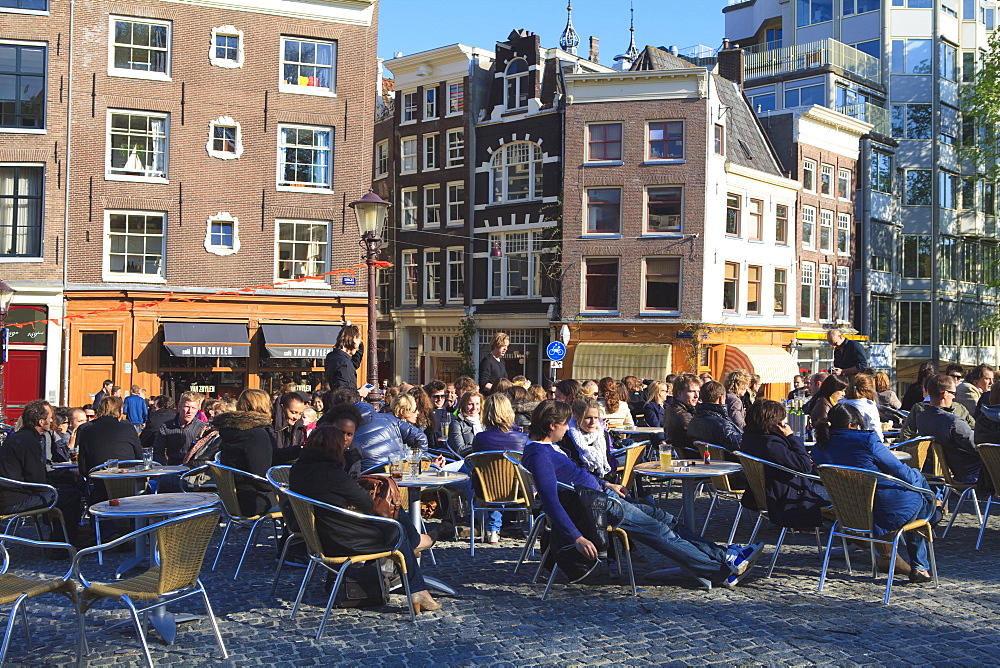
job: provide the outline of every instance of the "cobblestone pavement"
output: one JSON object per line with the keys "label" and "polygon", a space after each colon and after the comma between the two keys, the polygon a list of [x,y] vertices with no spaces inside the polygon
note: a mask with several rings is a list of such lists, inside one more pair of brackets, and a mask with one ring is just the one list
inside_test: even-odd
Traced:
{"label": "cobblestone pavement", "polygon": [[[913,585],[898,577],[890,606],[881,605],[884,583],[858,571],[848,577],[842,559],[834,562],[825,592],[816,592],[820,563],[812,534],[790,535],[772,579],[764,579],[770,546],[753,574],[737,589],[700,590],[687,577],[654,584],[645,574],[666,561],[648,548],[640,548],[643,561],[636,564],[641,595],[633,599],[619,581],[601,579],[587,587],[556,584],[548,602],[539,601],[543,586],[529,583],[534,565],[511,574],[523,540],[504,539],[499,546],[482,546],[471,559],[467,542],[443,542],[436,547],[437,566],[424,559],[427,573],[455,585],[458,597],[441,597],[443,609],[419,616],[417,626],[409,622],[401,596],[393,596],[388,607],[371,610],[334,610],[322,641],[313,641],[325,599],[317,576],[295,621],[287,619],[302,570],[285,569],[277,598],[268,596],[274,570],[273,549],[263,543],[251,551],[239,581],[231,581],[239,549],[232,538],[216,572],[203,574],[231,657],[222,662],[206,620],[180,624],[175,645],[168,648],[153,631],[149,638],[157,664],[198,665],[585,665],[801,665],[806,664],[979,665],[1000,663],[998,560],[1000,553],[1000,518],[992,521],[981,551],[975,551],[976,519],[963,513],[946,539],[936,541],[941,586]],[[47,596],[30,603],[33,636],[30,645],[17,625],[8,659],[10,665],[69,665],[75,661],[74,619],[63,597]],[[107,628],[126,616],[124,609],[105,602],[87,615],[92,666],[140,663],[137,640],[129,625]],[[60,572],[66,562],[46,561],[33,552],[13,549],[13,572]],[[709,537],[726,537],[735,507],[729,502],[709,526]],[[737,540],[746,540],[752,523],[745,517]],[[772,547],[778,531],[769,529],[761,535]],[[855,565],[866,565],[865,553],[857,551]],[[673,496],[665,507],[676,512],[679,501]],[[183,602],[174,608],[197,610],[195,603]],[[708,501],[699,500],[699,519]]]}

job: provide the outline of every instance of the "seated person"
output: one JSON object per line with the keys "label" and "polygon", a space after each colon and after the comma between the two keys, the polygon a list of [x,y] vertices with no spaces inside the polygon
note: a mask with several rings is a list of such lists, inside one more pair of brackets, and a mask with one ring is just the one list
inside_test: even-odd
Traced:
{"label": "seated person", "polygon": [[849,383],[842,403],[854,406],[866,417],[866,428],[875,432],[881,441],[883,439],[881,418],[876,400],[876,394],[874,376],[863,373],[859,373],[849,378]]}
{"label": "seated person", "polygon": [[[330,416],[328,423],[317,427],[309,437],[301,454],[289,472],[289,487],[292,491],[324,503],[365,514],[372,514],[373,505],[370,493],[358,485],[345,469],[344,455],[355,434],[354,428],[363,419],[356,409],[348,405],[340,405],[329,410]],[[315,509],[316,528],[326,556],[343,556],[381,552],[395,542],[395,531],[380,524],[367,527],[322,509]],[[439,609],[442,605],[433,599],[428,591],[417,558],[417,550],[427,549],[432,543],[430,536],[418,534],[406,512],[400,509],[398,520],[404,532],[401,548],[405,559],[412,600],[416,612]],[[333,573],[328,573],[328,583],[332,581]]]}
{"label": "seated person", "polygon": [[[912,406],[901,428],[901,439],[906,440],[914,438],[921,435],[917,425],[917,418],[919,414],[930,406],[930,398],[925,387],[921,384],[921,391],[924,398]],[[951,408],[952,414],[966,422],[970,429],[974,431],[977,425],[976,420],[963,405],[953,401]]]}
{"label": "seated person", "polygon": [[[956,482],[965,483],[974,483],[981,480],[982,463],[974,443],[974,433],[967,423],[954,414],[952,409],[956,390],[956,382],[950,375],[938,374],[928,377],[925,381],[925,388],[930,399],[928,406],[917,415],[916,422],[920,435],[933,437],[936,443],[942,446],[947,464]],[[988,480],[984,480],[981,489],[989,492],[993,487],[987,484]]]}
{"label": "seated person", "polygon": [[566,435],[560,440],[559,445],[565,454],[578,466],[600,480],[613,481],[617,467],[617,461],[613,454],[612,440],[600,416],[601,410],[597,400],[588,397],[579,399],[572,404],[572,414],[569,421]]}
{"label": "seated person", "polygon": [[693,445],[693,440],[687,435],[687,427],[694,415],[695,407],[698,402],[700,394],[701,381],[695,376],[690,374],[681,374],[674,380],[673,399],[669,405],[665,407],[663,424],[666,441],[671,444],[680,457],[690,457],[699,455]]}
{"label": "seated person", "polygon": [[811,408],[809,412],[810,422],[817,441],[829,439],[826,430],[826,419],[831,408],[844,398],[848,383],[844,377],[837,375],[828,375],[821,383],[818,390],[813,396]]}
{"label": "seated person", "polygon": [[420,428],[387,413],[377,413],[371,404],[363,401],[354,389],[342,388],[330,393],[329,401],[324,396],[324,404],[328,408],[319,422],[320,426],[329,423],[332,408],[352,405],[359,412],[361,421],[357,428],[350,449],[359,462],[348,467],[352,469],[357,465],[359,471],[364,471],[389,462],[391,455],[404,460],[411,448],[427,449],[428,445],[427,437]]}
{"label": "seated person", "polygon": [[600,480],[574,463],[557,445],[567,433],[571,410],[568,405],[550,399],[539,404],[532,416],[531,441],[526,445],[522,463],[532,474],[544,510],[556,530],[575,545],[578,552],[592,560],[598,557],[596,548],[571,521],[558,496],[558,483],[581,486],[621,497],[625,516],[620,526],[631,538],[647,545],[675,561],[691,572],[704,584],[720,584],[733,588],[753,564],[763,548],[763,542],[746,547],[732,545],[727,548],[706,541],[665,511],[627,498],[625,487]]}
{"label": "seated person", "polygon": [[[76,442],[78,450],[78,468],[80,475],[86,477],[93,468],[113,459],[122,461],[142,459],[142,450],[138,434],[130,423],[123,419],[123,400],[116,396],[107,396],[100,400],[94,420],[79,427]],[[103,483],[97,480],[89,500],[90,504],[106,500],[108,496]]]}
{"label": "seated person", "polygon": [[[45,400],[34,400],[25,406],[21,415],[22,428],[7,437],[0,448],[0,477],[22,482],[46,484],[46,467],[43,449],[44,443],[43,435],[54,428],[56,410]],[[36,491],[21,487],[1,487],[0,492],[0,514],[13,514],[48,506],[53,500],[47,490]],[[63,514],[68,534],[66,541],[71,543],[75,541],[78,524],[81,516],[81,496],[79,490],[69,487],[59,487],[57,491],[55,505]]]}
{"label": "seated person", "polygon": [[983,392],[976,409],[976,425],[974,431],[974,439],[976,444],[987,443],[1000,443],[1000,383],[992,386],[990,392]]}
{"label": "seated person", "polygon": [[484,399],[482,394],[475,392],[466,392],[459,401],[459,411],[451,424],[448,441],[449,449],[458,456],[463,457],[471,452],[475,436],[484,430],[481,418],[482,407]]}
{"label": "seated person", "polygon": [[[787,411],[781,403],[770,400],[761,400],[751,406],[747,414],[747,427],[740,450],[745,453],[788,468],[805,473],[815,473],[812,461],[801,439],[793,433],[786,421]],[[815,528],[822,524],[821,508],[829,504],[823,488],[818,482],[770,467],[765,467],[766,508],[771,521],[778,526],[800,529]],[[747,490],[745,496],[753,493]]]}
{"label": "seated person", "polygon": [[[829,441],[819,442],[813,452],[813,461],[817,464],[834,464],[882,472],[905,481],[917,487],[929,489],[927,482],[919,471],[900,462],[871,430],[865,430],[866,418],[854,406],[836,405],[827,417]],[[880,481],[876,486],[873,510],[874,534],[876,538],[897,530],[909,522],[930,516],[934,503],[933,499],[914,491]],[[906,547],[909,558],[910,580],[914,582],[930,581],[928,552],[925,538],[916,531],[906,534]],[[883,570],[888,571],[889,546],[880,546],[879,551],[883,553]]]}
{"label": "seated person", "polygon": [[[275,457],[279,450],[274,447],[274,441],[268,428],[271,424],[271,400],[267,392],[257,389],[243,390],[237,400],[236,411],[219,413],[212,422],[219,435],[219,460],[221,464],[265,478],[268,469],[275,464]],[[267,512],[275,505],[275,494],[269,483],[244,476],[235,476],[236,494],[241,513],[248,517],[258,516]]]}
{"label": "seated person", "polygon": [[[526,434],[513,430],[514,411],[507,394],[495,393],[486,398],[482,414],[482,425],[485,429],[474,436],[471,453],[501,451],[509,451],[522,452],[528,438]],[[487,514],[486,541],[491,544],[499,544],[503,513],[499,511],[491,511]],[[472,494],[471,482],[468,488],[468,495]],[[463,468],[465,472],[471,474],[471,470]]]}
{"label": "seated person", "polygon": [[628,393],[622,384],[610,377],[606,377],[599,380],[598,403],[601,410],[601,416],[609,426],[617,427],[634,428],[635,422],[628,404]]}
{"label": "seated person", "polygon": [[647,400],[642,409],[643,421],[645,426],[650,427],[663,427],[664,415],[665,406],[669,399],[669,391],[666,383],[658,381],[653,381],[648,385],[646,396]]}
{"label": "seated person", "polygon": [[700,388],[700,403],[695,406],[695,413],[687,427],[687,435],[692,441],[701,441],[722,447],[730,451],[739,450],[744,431],[732,421],[725,403],[727,394],[725,387],[717,381],[709,381]]}

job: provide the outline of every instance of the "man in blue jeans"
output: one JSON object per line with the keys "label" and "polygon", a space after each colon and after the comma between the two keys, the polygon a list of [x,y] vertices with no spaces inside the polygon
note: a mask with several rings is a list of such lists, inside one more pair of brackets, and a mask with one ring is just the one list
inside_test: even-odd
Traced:
{"label": "man in blue jeans", "polygon": [[617,495],[623,499],[624,517],[621,527],[635,540],[645,544],[676,562],[692,573],[704,584],[720,584],[727,587],[734,587],[755,562],[763,547],[763,542],[745,546],[732,545],[727,548],[705,540],[674,517],[661,509],[626,498],[627,490],[620,485],[599,480],[588,472],[578,467],[553,443],[531,441],[525,447],[522,463],[532,474],[544,511],[556,530],[575,543],[578,551],[591,559],[597,559],[597,551],[593,544],[580,533],[559,501],[558,484],[579,485],[596,490],[604,490],[609,495]]}

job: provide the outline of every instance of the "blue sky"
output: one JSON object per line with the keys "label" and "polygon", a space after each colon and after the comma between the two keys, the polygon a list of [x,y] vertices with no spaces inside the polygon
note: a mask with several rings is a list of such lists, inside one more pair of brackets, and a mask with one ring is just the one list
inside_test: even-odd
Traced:
{"label": "blue sky", "polygon": [[[525,28],[540,35],[544,47],[556,47],[566,21],[566,0],[381,0],[378,56],[389,60],[397,50],[406,55],[458,42],[473,46],[491,48],[516,28]],[[715,48],[722,43],[724,28],[722,10],[727,0],[634,0],[636,23],[636,43],[640,49],[646,45],[686,47],[701,43]],[[581,38],[580,54],[584,54],[590,35],[599,36],[601,62],[610,65],[614,56],[628,47],[629,0],[573,0],[574,25]]]}

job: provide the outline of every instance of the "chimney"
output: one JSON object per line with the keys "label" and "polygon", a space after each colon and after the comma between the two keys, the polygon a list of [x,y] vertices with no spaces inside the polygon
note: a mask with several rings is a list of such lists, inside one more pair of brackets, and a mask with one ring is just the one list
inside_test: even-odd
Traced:
{"label": "chimney", "polygon": [[744,55],[743,51],[738,44],[731,44],[726,38],[723,42],[723,46],[717,54],[718,62],[718,71],[721,76],[737,84],[742,87],[744,82]]}
{"label": "chimney", "polygon": [[590,40],[589,57],[590,62],[599,63],[599,38],[595,36],[592,36],[588,39]]}

